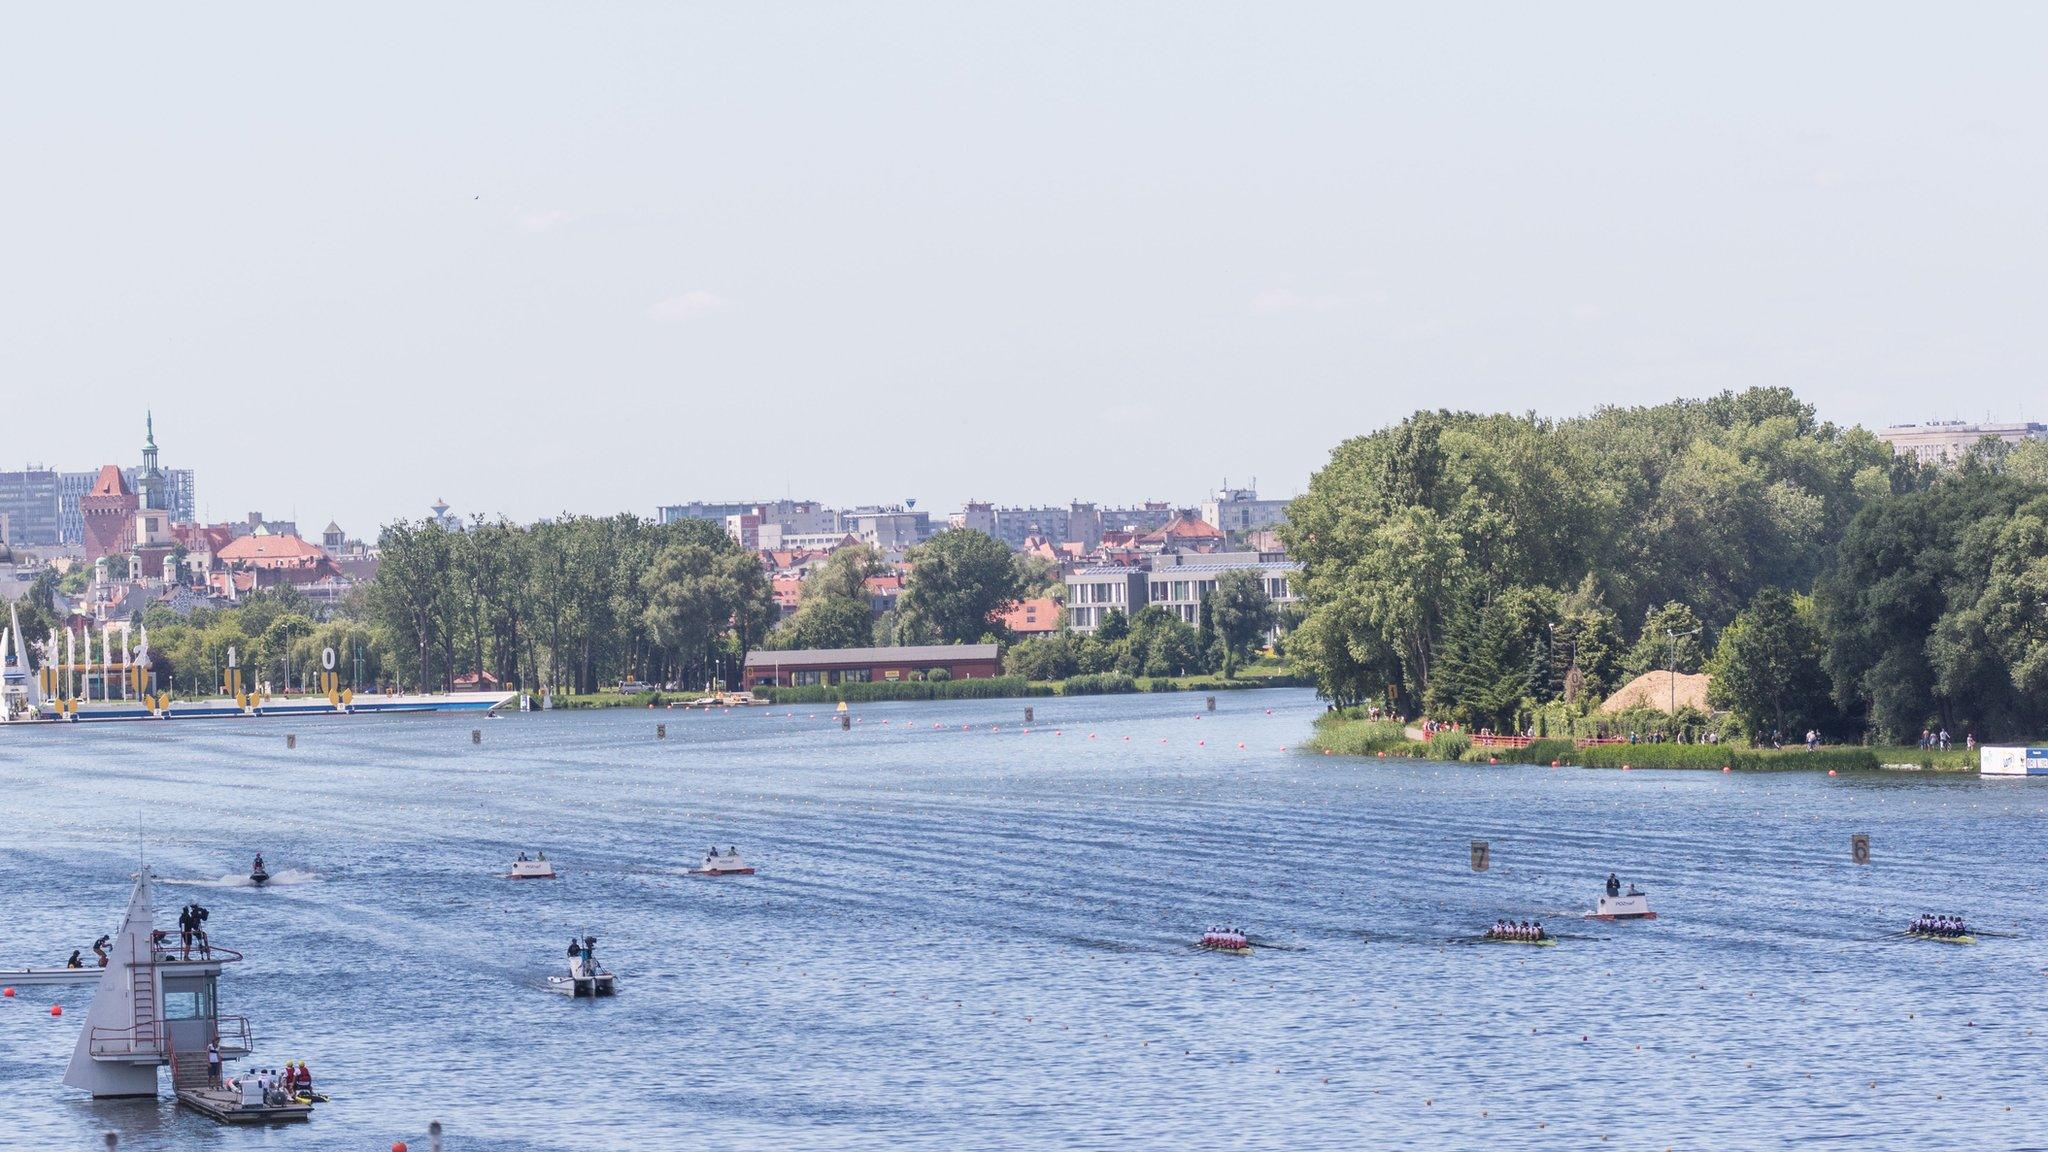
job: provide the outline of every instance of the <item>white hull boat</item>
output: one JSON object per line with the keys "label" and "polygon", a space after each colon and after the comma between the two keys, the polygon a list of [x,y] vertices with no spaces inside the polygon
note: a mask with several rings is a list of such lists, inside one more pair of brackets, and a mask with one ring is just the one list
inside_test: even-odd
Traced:
{"label": "white hull boat", "polygon": [[11,986],[64,985],[98,982],[105,970],[97,966],[76,968],[65,967],[0,970],[0,985]]}
{"label": "white hull boat", "polygon": [[580,957],[570,958],[568,976],[548,976],[548,984],[551,991],[577,998],[613,997],[616,992],[616,976],[601,965],[594,962],[588,964]]}
{"label": "white hull boat", "polygon": [[1646,894],[1631,890],[1628,894],[1600,897],[1596,910],[1589,918],[1609,921],[1622,920],[1657,919],[1657,913],[1650,909]]}
{"label": "white hull boat", "polygon": [[539,858],[530,860],[522,859],[512,862],[505,878],[518,880],[543,878],[550,879],[557,878],[552,862],[547,860],[543,854]]}
{"label": "white hull boat", "polygon": [[755,874],[755,869],[744,862],[737,854],[736,849],[730,849],[722,855],[714,851],[707,855],[698,867],[689,870],[689,875],[714,877],[716,876],[751,875]]}

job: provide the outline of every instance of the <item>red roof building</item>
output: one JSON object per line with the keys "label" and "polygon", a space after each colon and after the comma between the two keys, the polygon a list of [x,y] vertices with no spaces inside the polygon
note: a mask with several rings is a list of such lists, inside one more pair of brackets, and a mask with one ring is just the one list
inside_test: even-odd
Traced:
{"label": "red roof building", "polygon": [[135,543],[135,515],[142,503],[117,465],[108,464],[102,467],[92,488],[80,500],[85,556],[90,561],[105,556],[126,553]]}
{"label": "red roof building", "polygon": [[1022,599],[1001,615],[1000,621],[1007,630],[1016,635],[1032,635],[1049,633],[1058,630],[1061,608],[1059,600],[1048,597]]}

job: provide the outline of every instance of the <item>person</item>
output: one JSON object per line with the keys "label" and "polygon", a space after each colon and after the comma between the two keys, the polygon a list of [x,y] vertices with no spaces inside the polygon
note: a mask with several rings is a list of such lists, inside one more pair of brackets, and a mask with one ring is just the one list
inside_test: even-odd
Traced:
{"label": "person", "polygon": [[199,944],[202,958],[210,958],[210,940],[204,925],[210,916],[210,912],[195,900],[191,905],[193,917],[193,933]]}
{"label": "person", "polygon": [[104,968],[109,964],[111,936],[104,934],[93,943],[92,948],[98,958],[98,966]]}
{"label": "person", "polygon": [[528,854],[523,850],[518,853],[517,860],[519,862],[528,862]]}
{"label": "person", "polygon": [[1545,939],[1545,931],[1539,919],[1533,924],[1534,938],[1539,941]]}
{"label": "person", "polygon": [[1616,874],[1611,873],[1606,881],[1606,894],[1610,897],[1617,897],[1620,893],[1620,883]]}
{"label": "person", "polygon": [[219,1087],[221,1083],[221,1057],[217,1039],[209,1039],[206,1051],[207,1067],[209,1086]]}
{"label": "person", "polygon": [[82,969],[84,965],[81,954],[81,950],[74,949],[67,961],[66,967],[70,969]]}
{"label": "person", "polygon": [[190,903],[180,909],[178,921],[183,957],[189,960],[194,926],[194,919]]}
{"label": "person", "polygon": [[1818,731],[1810,728],[1806,733],[1806,744],[1809,751],[1817,750],[1819,739]]}
{"label": "person", "polygon": [[298,1063],[295,1081],[295,1088],[298,1093],[304,1095],[311,1095],[313,1088],[313,1081],[308,1063],[302,1058]]}

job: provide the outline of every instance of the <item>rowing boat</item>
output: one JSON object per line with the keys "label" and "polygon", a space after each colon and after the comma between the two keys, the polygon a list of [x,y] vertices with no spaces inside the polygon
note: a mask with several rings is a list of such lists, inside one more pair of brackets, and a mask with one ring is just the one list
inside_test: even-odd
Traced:
{"label": "rowing boat", "polygon": [[1542,947],[1555,947],[1557,942],[1554,937],[1546,937],[1539,939],[1526,939],[1507,937],[1498,937],[1488,936],[1481,938],[1481,942],[1501,944],[1512,944]]}
{"label": "rowing boat", "polygon": [[1964,945],[1973,945],[1978,942],[1975,937],[1970,935],[1950,936],[1908,931],[1907,936],[1911,938],[1944,943]]}

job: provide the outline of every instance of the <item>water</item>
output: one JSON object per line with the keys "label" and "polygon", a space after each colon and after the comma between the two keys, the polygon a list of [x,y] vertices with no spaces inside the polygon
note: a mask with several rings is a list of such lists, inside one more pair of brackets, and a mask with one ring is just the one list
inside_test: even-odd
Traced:
{"label": "water", "polygon": [[[1295,751],[1319,706],[1301,691],[1224,694],[1212,716],[1190,695],[1038,701],[1028,734],[1016,701],[865,706],[850,733],[823,707],[710,715],[627,711],[507,717],[402,717],[0,730],[0,896],[12,922],[0,964],[53,963],[114,925],[143,830],[166,923],[195,896],[212,908],[215,940],[250,955],[223,980],[223,1011],[250,1015],[266,1063],[304,1055],[333,1099],[308,1126],[269,1133],[223,1129],[163,1102],[93,1104],[60,1085],[87,991],[30,987],[0,1005],[0,1148],[85,1149],[114,1128],[126,1149],[379,1149],[443,1121],[450,1149],[1128,1147],[1202,1145],[1699,1148],[2028,1148],[2047,1144],[2042,855],[2048,784],[1895,774],[1849,777],[1589,771],[1350,761]],[[617,1000],[576,1003],[544,991],[571,935],[588,928],[622,981]],[[1662,920],[1612,926],[1578,921],[1610,868],[1647,888]],[[1998,935],[1973,948],[1905,941],[1889,933],[1919,911],[1960,911]],[[1501,915],[1538,916],[1571,938],[1553,950],[1453,943]],[[1273,946],[1246,960],[1198,953],[1188,943],[1215,923],[1241,924]],[[760,876],[711,880],[682,876],[710,844],[737,845]],[[519,849],[546,849],[564,878],[518,883],[497,878]],[[257,849],[286,884],[258,891],[235,883]],[[1492,842],[1493,870],[1469,871],[1472,838]],[[1849,861],[1854,832],[1872,836],[1872,865]]]}

